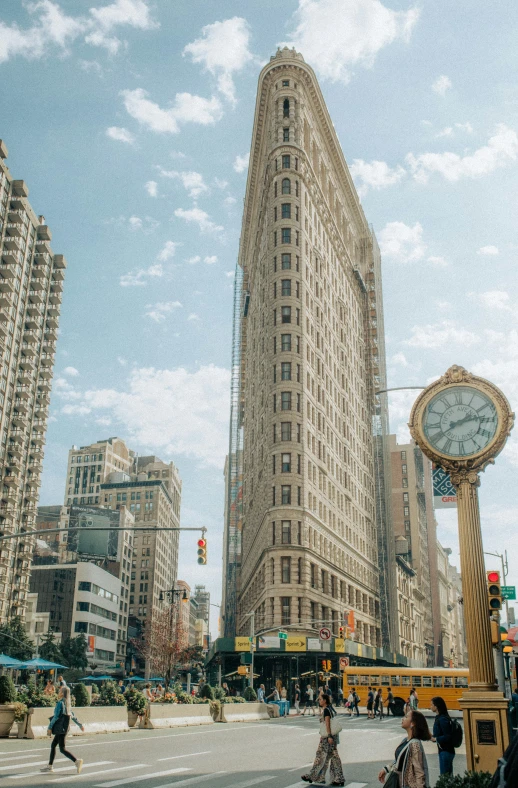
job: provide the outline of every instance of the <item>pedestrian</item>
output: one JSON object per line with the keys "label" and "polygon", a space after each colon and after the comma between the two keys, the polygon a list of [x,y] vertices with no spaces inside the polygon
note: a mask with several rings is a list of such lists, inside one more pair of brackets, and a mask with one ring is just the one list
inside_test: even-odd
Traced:
{"label": "pedestrian", "polygon": [[378,709],[380,720],[382,720],[384,715],[384,708],[383,701],[382,690],[380,687],[377,692],[377,697],[376,695],[378,705]]}
{"label": "pedestrian", "polygon": [[374,718],[376,718],[378,714],[379,707],[380,701],[380,697],[379,690],[376,690],[375,694],[374,695],[373,707],[374,715],[373,713]]}
{"label": "pedestrian", "polygon": [[342,686],[340,685],[338,689],[337,696],[337,707],[340,707],[343,703],[344,698],[344,694]]}
{"label": "pedestrian", "polygon": [[449,715],[445,701],[442,697],[437,696],[431,699],[431,709],[436,715],[433,727],[432,741],[437,742],[439,758],[440,775],[447,774],[453,774],[453,761],[455,757],[455,749],[453,741],[453,730],[452,721]]}
{"label": "pedestrian", "polygon": [[67,684],[62,675],[58,675],[57,679],[57,683],[58,687],[66,687],[67,685]]}
{"label": "pedestrian", "polygon": [[270,700],[270,698],[273,698],[273,702],[280,702],[280,695],[278,690],[275,686],[272,690],[270,695],[266,697],[266,701]]}
{"label": "pedestrian", "polygon": [[297,716],[298,715],[300,714],[300,707],[301,693],[299,684],[296,684],[294,690],[294,705]]}
{"label": "pedestrian", "polygon": [[262,703],[266,702],[265,701],[265,689],[264,684],[261,684],[258,689],[257,693],[258,701]]}
{"label": "pedestrian", "polygon": [[391,711],[393,716],[397,716],[395,714],[395,708],[394,697],[391,686],[388,688],[387,703],[387,716],[389,716]]}
{"label": "pedestrian", "polygon": [[373,712],[374,698],[374,693],[372,687],[369,686],[368,690],[367,701],[367,714],[369,720],[374,718]]}
{"label": "pedestrian", "polygon": [[414,711],[417,711],[418,707],[418,699],[416,691],[413,689],[411,689],[409,699],[408,701],[410,709]]}
{"label": "pedestrian", "polygon": [[378,774],[378,780],[383,784],[389,772],[396,772],[399,788],[426,788],[429,784],[427,763],[422,742],[430,740],[431,736],[424,714],[414,710],[410,710],[407,715],[403,717],[401,725],[407,734],[406,738],[400,743],[396,749],[393,763],[384,767]]}
{"label": "pedestrian", "polygon": [[223,691],[224,689],[225,696],[229,696],[230,694],[229,690],[228,685],[225,681],[222,686]]}
{"label": "pedestrian", "polygon": [[288,716],[288,710],[289,706],[287,696],[287,691],[286,687],[282,686],[280,691],[281,703],[281,711],[283,716]]}
{"label": "pedestrian", "polygon": [[499,758],[497,767],[490,784],[489,788],[515,788],[518,784],[518,736],[514,736],[511,742],[501,758]]}
{"label": "pedestrian", "polygon": [[146,682],[145,686],[144,695],[148,701],[149,703],[153,701],[154,697],[153,693],[151,689],[151,684]]}
{"label": "pedestrian", "polygon": [[305,710],[311,709],[314,717],[316,716],[314,706],[314,691],[312,685],[308,684],[306,689],[305,702],[305,707],[302,716],[305,716]]}
{"label": "pedestrian", "polygon": [[355,697],[352,689],[349,693],[347,701],[347,708],[349,713],[349,717],[353,717],[352,716],[355,706]]}
{"label": "pedestrian", "polygon": [[345,782],[341,761],[337,749],[339,738],[338,732],[334,734],[332,732],[332,720],[336,715],[331,706],[331,702],[328,695],[324,694],[319,699],[319,703],[322,709],[321,737],[311,772],[301,776],[302,780],[309,783],[325,784],[326,773],[329,765],[332,780],[331,785],[336,786],[344,786]]}
{"label": "pedestrian", "polygon": [[59,688],[58,701],[55,707],[53,716],[50,721],[47,732],[48,736],[54,736],[51,745],[50,756],[48,765],[41,769],[41,772],[54,772],[53,765],[56,749],[58,746],[61,753],[75,763],[78,775],[82,771],[83,759],[76,759],[74,755],[66,750],[65,746],[67,733],[68,733],[71,719],[84,731],[84,727],[75,716],[71,704],[70,689],[66,686]]}
{"label": "pedestrian", "polygon": [[360,716],[359,707],[360,701],[360,697],[356,690],[355,690],[353,694],[354,694],[354,709],[356,713],[356,716],[358,717]]}
{"label": "pedestrian", "polygon": [[56,692],[55,691],[54,685],[52,679],[48,679],[46,685],[44,689],[44,694],[47,695],[52,695]]}

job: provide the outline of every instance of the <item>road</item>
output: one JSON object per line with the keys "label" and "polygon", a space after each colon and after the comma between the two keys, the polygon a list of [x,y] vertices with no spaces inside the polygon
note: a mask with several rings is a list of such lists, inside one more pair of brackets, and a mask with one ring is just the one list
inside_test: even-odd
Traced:
{"label": "road", "polygon": [[[67,746],[76,756],[84,760],[83,773],[78,777],[75,767],[58,753],[54,766],[54,774],[41,774],[39,769],[48,762],[49,740],[0,740],[0,788],[53,786],[77,783],[86,788],[195,788],[250,788],[263,785],[267,788],[298,788],[307,784],[300,781],[300,775],[309,770],[318,744],[318,718],[290,716],[290,718],[253,723],[234,723],[157,731],[133,730],[127,733],[68,737]],[[345,717],[339,748],[348,788],[380,788],[376,775],[382,765],[390,760],[396,746],[403,737],[400,718],[368,721],[364,715],[357,719]],[[438,758],[435,744],[427,743],[425,747],[430,771],[430,785],[434,786],[438,775]],[[455,761],[455,772],[463,772],[466,767],[465,750],[460,748]]]}

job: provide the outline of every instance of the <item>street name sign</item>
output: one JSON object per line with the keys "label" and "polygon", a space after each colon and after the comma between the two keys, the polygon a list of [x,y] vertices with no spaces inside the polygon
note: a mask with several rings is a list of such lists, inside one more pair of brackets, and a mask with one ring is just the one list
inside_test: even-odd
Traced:
{"label": "street name sign", "polygon": [[501,591],[503,599],[512,600],[516,600],[516,586],[501,586]]}
{"label": "street name sign", "polygon": [[279,639],[283,640],[287,640],[288,636],[287,632],[283,631],[279,631],[278,635]]}

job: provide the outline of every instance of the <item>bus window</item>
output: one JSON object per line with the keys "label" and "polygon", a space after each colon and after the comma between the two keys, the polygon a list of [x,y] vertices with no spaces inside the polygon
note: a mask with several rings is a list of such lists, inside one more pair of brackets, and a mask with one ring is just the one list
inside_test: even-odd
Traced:
{"label": "bus window", "polygon": [[373,675],[369,677],[370,679],[369,683],[371,686],[375,686],[379,684],[380,683],[380,679],[379,675]]}
{"label": "bus window", "polygon": [[358,676],[353,674],[348,674],[347,677],[347,682],[349,686],[354,686],[358,684]]}
{"label": "bus window", "polygon": [[467,688],[468,684],[468,677],[464,676],[457,676],[455,679],[455,683],[456,687],[463,688]]}
{"label": "bus window", "polygon": [[417,687],[421,687],[421,676],[413,676],[411,677],[412,681],[412,686]]}
{"label": "bus window", "polygon": [[400,676],[398,675],[394,675],[390,677],[392,685],[393,686],[397,687],[400,686]]}
{"label": "bus window", "polygon": [[367,675],[362,675],[358,678],[360,678],[360,684],[364,686],[369,686],[371,683],[371,677]]}
{"label": "bus window", "polygon": [[452,688],[453,686],[453,677],[449,676],[445,676],[444,679],[444,688]]}
{"label": "bus window", "polygon": [[411,685],[411,678],[412,677],[403,675],[401,678],[401,686],[406,687],[410,687]]}
{"label": "bus window", "polygon": [[423,683],[422,686],[425,687],[432,687],[432,680],[431,676],[423,676],[422,679]]}
{"label": "bus window", "polygon": [[443,677],[441,676],[434,676],[433,679],[433,686],[438,688],[442,687],[443,681]]}
{"label": "bus window", "polygon": [[385,687],[387,687],[391,685],[391,677],[387,675],[382,675],[381,678],[381,685]]}

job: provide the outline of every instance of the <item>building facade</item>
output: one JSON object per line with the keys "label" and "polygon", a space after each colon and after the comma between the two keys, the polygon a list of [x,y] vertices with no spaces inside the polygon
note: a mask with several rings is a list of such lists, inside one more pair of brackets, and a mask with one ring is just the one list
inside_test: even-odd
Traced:
{"label": "building facade", "polygon": [[[243,291],[240,337],[240,405],[243,435],[242,516],[242,544],[237,583],[237,632],[249,634],[248,614],[254,611],[256,633],[287,626],[313,633],[325,624],[337,636],[345,611],[354,611],[356,641],[381,647],[380,579],[373,430],[377,409],[375,394],[385,362],[383,345],[373,339],[370,319],[376,316],[378,335],[383,335],[380,262],[376,241],[363,212],[314,73],[295,50],[280,49],[260,73],[239,256]],[[234,489],[227,497],[227,508],[238,498]]]}
{"label": "building facade", "polygon": [[69,505],[99,505],[100,485],[105,482],[112,473],[129,474],[133,468],[134,460],[134,453],[130,451],[123,440],[116,437],[112,437],[87,446],[79,447],[73,447],[69,452],[64,504]]}
{"label": "building facade", "polygon": [[0,624],[17,615],[24,617],[26,609],[33,541],[24,534],[34,527],[39,491],[60,311],[66,262],[64,256],[53,254],[50,244],[51,233],[43,217],[34,213],[28,200],[28,188],[23,180],[14,180],[5,163],[7,152],[5,144],[0,140],[0,357],[0,473],[2,478],[0,508],[0,530],[5,534],[18,534],[17,539],[2,541],[0,553]]}
{"label": "building facade", "polygon": [[198,613],[197,617],[203,620],[205,624],[205,632],[208,633],[210,628],[210,593],[204,585],[197,584],[194,589],[194,597],[196,601]]}
{"label": "building facade", "polygon": [[418,585],[416,572],[407,561],[408,551],[403,554],[396,549],[398,604],[398,635],[399,639],[398,650],[402,655],[406,657],[410,666],[421,667],[426,664],[426,656],[424,643],[423,620],[423,610],[426,604],[424,596]]}
{"label": "building facade", "polygon": [[[425,665],[435,665],[436,654],[432,598],[433,594],[432,579],[435,573],[430,566],[436,561],[435,555],[429,551],[429,532],[431,531],[435,540],[436,529],[431,484],[431,463],[414,443],[398,444],[395,435],[390,435],[392,494],[392,517],[395,539],[405,538],[408,552],[405,558],[416,574],[416,585],[424,600],[423,613],[422,642],[419,647],[424,650]],[[415,649],[411,646],[412,655]]]}

